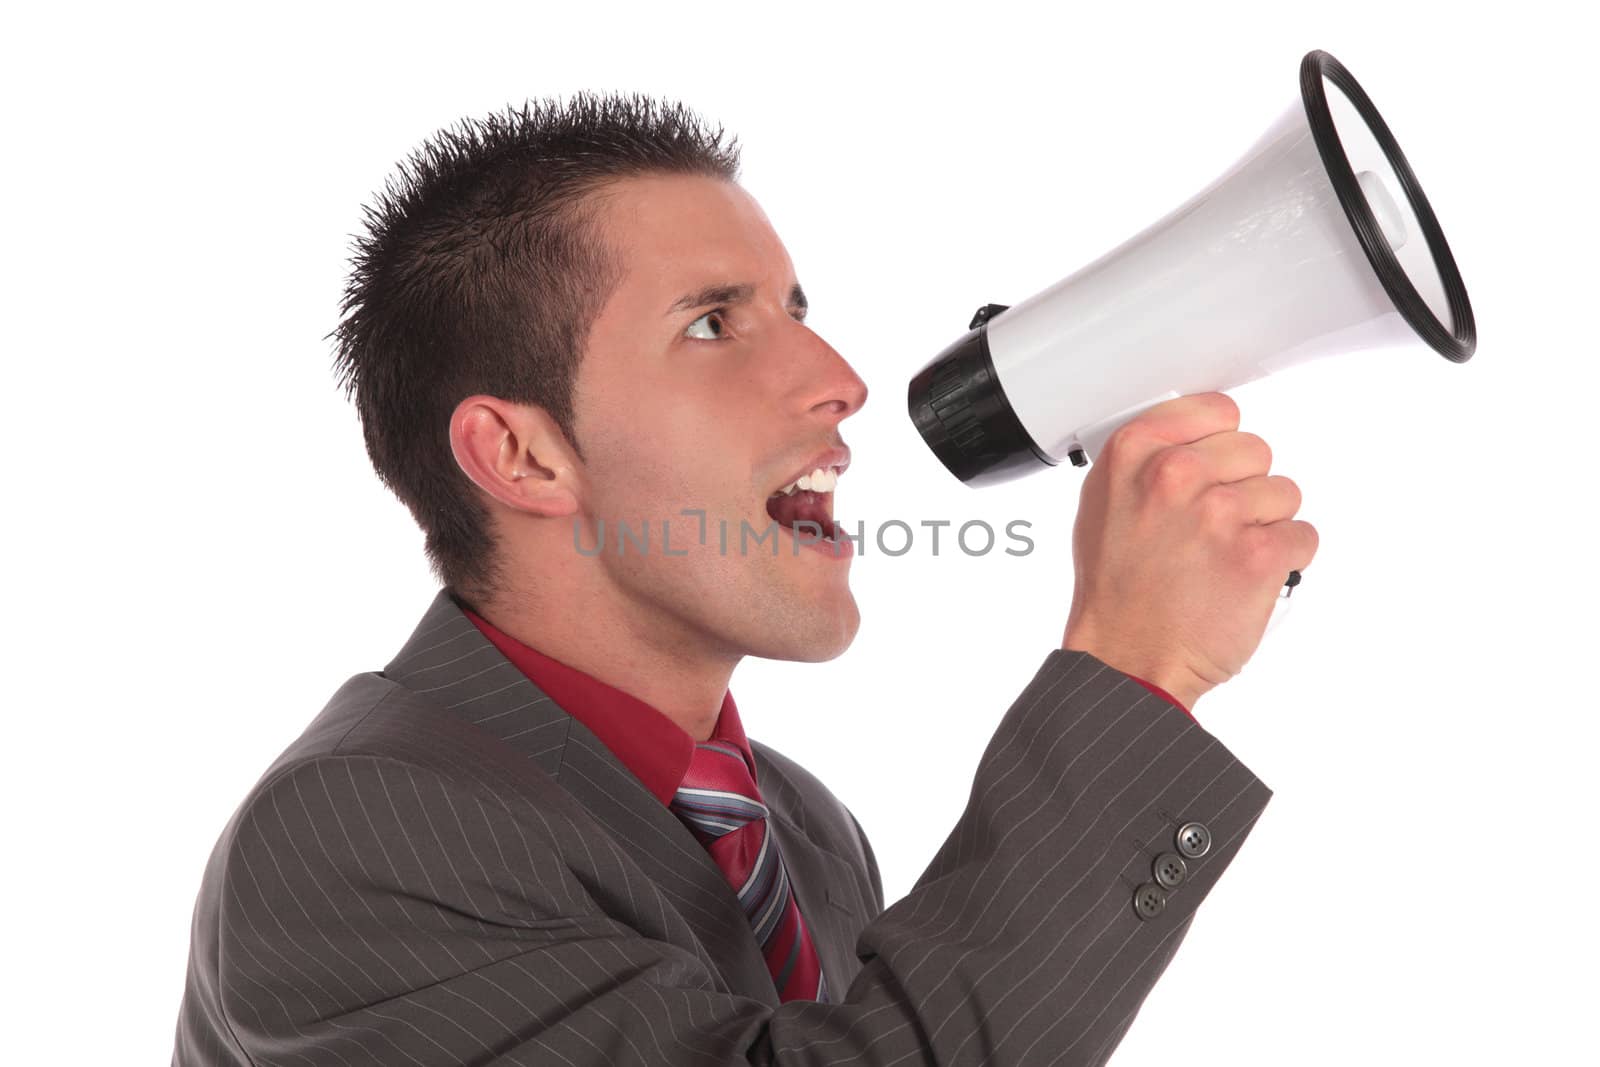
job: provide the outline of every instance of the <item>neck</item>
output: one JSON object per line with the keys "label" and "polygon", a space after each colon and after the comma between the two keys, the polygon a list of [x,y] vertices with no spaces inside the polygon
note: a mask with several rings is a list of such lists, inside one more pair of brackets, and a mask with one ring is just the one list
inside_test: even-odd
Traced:
{"label": "neck", "polygon": [[705,634],[685,633],[681,619],[663,619],[651,607],[627,600],[615,587],[598,590],[542,574],[537,592],[507,589],[468,603],[473,610],[503,632],[538,651],[651,705],[699,742],[711,738],[739,655],[731,651],[719,654]]}

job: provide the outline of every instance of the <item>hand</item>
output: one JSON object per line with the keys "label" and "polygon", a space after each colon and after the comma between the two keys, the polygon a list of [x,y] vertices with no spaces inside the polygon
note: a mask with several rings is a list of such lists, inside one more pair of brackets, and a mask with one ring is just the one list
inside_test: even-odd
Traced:
{"label": "hand", "polygon": [[1192,710],[1198,697],[1238,673],[1258,646],[1289,570],[1306,568],[1318,548],[1318,532],[1307,522],[1291,519],[1302,503],[1299,488],[1285,476],[1268,476],[1272,453],[1260,436],[1238,431],[1239,409],[1230,397],[1216,392],[1173,398],[1147,410],[1113,432],[1083,482],[1073,538],[1075,587],[1062,647],[1087,652],[1109,665],[1161,687]]}

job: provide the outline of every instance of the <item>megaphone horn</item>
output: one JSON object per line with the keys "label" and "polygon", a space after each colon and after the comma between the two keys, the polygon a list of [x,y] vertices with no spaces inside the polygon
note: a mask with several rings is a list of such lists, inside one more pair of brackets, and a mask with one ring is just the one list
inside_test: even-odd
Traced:
{"label": "megaphone horn", "polygon": [[1065,459],[1085,465],[1117,427],[1168,397],[1232,388],[1289,366],[1336,353],[1421,340],[1452,362],[1466,362],[1476,349],[1475,323],[1466,288],[1428,199],[1386,123],[1350,72],[1329,53],[1314,49],[1300,63],[1300,95],[1231,169],[1178,208],[1102,257],[1018,304],[981,306],[967,332],[921,369],[909,382],[908,405],[912,421],[939,460],[967,485],[985,486],[1051,468]]}

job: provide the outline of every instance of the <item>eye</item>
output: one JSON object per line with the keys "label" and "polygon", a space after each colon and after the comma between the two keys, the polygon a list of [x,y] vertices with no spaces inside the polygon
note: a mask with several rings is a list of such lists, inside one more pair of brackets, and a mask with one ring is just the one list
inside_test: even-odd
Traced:
{"label": "eye", "polygon": [[[722,317],[725,309],[715,309],[696,319],[685,329],[685,335],[694,339],[716,340],[725,335],[726,327]],[[715,327],[706,327],[708,332],[704,333],[696,332],[700,325],[711,321],[718,323]]]}

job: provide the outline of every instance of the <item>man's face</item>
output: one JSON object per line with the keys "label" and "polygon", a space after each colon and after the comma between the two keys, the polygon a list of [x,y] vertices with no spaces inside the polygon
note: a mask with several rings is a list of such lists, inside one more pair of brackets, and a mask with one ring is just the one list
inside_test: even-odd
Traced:
{"label": "man's face", "polygon": [[[592,554],[604,522],[603,550],[590,561],[621,596],[642,637],[684,649],[807,661],[829,660],[846,649],[859,627],[859,611],[847,584],[851,558],[828,543],[799,548],[814,535],[805,527],[797,535],[769,514],[768,498],[843,444],[838,424],[864,404],[867,387],[840,355],[801,321],[806,309],[789,256],[760,207],[739,185],[713,178],[657,175],[614,182],[602,196],[602,224],[625,272],[593,325],[579,369],[575,394],[575,434],[585,454],[581,485],[582,549]],[[627,538],[618,546],[620,522],[636,533],[648,527],[648,549]],[[804,500],[831,515],[832,493]]]}

